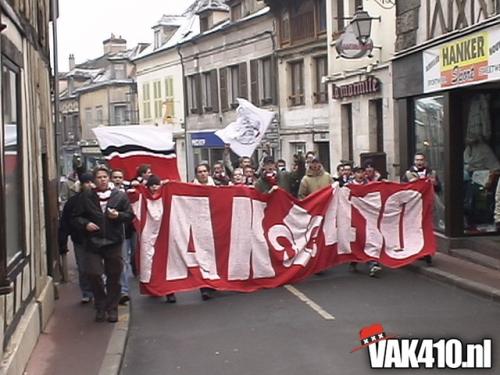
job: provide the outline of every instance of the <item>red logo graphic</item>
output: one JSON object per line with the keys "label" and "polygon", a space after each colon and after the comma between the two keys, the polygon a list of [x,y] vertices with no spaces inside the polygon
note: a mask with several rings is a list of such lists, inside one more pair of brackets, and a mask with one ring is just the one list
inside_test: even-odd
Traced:
{"label": "red logo graphic", "polygon": [[394,338],[397,336],[387,336],[383,328],[382,324],[378,323],[373,324],[362,328],[359,333],[360,338],[361,342],[361,346],[356,347],[350,351],[351,353],[364,348],[371,344],[376,343],[382,340],[391,339],[389,338]]}

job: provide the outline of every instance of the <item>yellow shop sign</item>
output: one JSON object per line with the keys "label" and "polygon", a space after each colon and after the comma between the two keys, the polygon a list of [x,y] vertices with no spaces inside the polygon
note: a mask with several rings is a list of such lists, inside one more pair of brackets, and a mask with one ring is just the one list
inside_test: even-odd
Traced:
{"label": "yellow shop sign", "polygon": [[478,33],[468,37],[459,39],[451,43],[445,45],[440,48],[441,71],[446,71],[458,67],[463,67],[472,65],[487,61],[489,57],[489,46],[488,35],[487,31],[482,33]]}

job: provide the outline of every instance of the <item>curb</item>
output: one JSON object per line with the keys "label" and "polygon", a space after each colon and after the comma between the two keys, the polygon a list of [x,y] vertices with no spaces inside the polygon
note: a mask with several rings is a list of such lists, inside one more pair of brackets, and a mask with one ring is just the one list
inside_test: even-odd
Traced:
{"label": "curb", "polygon": [[130,306],[131,300],[126,306],[119,306],[119,319],[117,323],[115,323],[114,329],[108,344],[105,355],[98,374],[101,375],[118,375],[120,370],[125,350],[128,335],[130,316]]}
{"label": "curb", "polygon": [[426,276],[433,279],[438,280],[479,295],[495,302],[500,303],[500,289],[495,288],[478,282],[473,281],[439,269],[434,267],[424,267],[413,265],[411,265],[407,268],[412,271]]}

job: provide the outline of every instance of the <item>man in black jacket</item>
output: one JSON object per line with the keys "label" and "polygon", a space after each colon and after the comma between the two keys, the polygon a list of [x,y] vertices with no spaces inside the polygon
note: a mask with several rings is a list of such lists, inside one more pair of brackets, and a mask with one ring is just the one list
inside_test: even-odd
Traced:
{"label": "man in black jacket", "polygon": [[[117,309],[121,292],[120,277],[123,266],[123,261],[121,253],[124,236],[123,224],[132,221],[133,213],[128,198],[124,192],[111,188],[109,182],[110,175],[108,169],[102,166],[94,170],[94,177],[96,189],[82,192],[80,200],[74,213],[75,220],[84,232],[86,247],[86,271],[93,291],[96,310],[96,321],[101,322],[106,320],[106,312],[108,321],[115,323],[118,319],[118,313]],[[103,284],[102,274],[106,275],[106,288]]]}
{"label": "man in black jacket", "polygon": [[82,294],[81,303],[85,304],[90,302],[92,298],[92,292],[88,278],[85,272],[85,243],[84,233],[74,224],[72,215],[78,204],[81,192],[87,190],[91,189],[93,177],[91,173],[83,173],[78,176],[80,181],[79,188],[79,192],[69,198],[64,205],[60,219],[58,234],[59,254],[64,254],[68,252],[68,236],[70,237],[73,244],[77,266],[79,281],[79,286]]}

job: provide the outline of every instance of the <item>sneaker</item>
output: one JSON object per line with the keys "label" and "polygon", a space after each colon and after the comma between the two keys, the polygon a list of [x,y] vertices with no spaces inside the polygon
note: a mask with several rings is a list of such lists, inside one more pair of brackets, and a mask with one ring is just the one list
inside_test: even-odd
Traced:
{"label": "sneaker", "polygon": [[130,297],[126,294],[122,294],[119,301],[119,305],[127,305],[127,301],[128,302],[130,301]]}
{"label": "sneaker", "polygon": [[166,295],[166,303],[176,303],[176,297],[174,293]]}
{"label": "sneaker", "polygon": [[432,266],[432,257],[429,255],[425,256],[424,258],[427,266]]}
{"label": "sneaker", "polygon": [[212,296],[210,292],[211,291],[206,290],[202,290],[204,291],[201,291],[201,297],[203,301],[204,301],[208,300],[212,298]]}
{"label": "sneaker", "polygon": [[369,270],[369,276],[371,277],[375,277],[377,273],[381,271],[383,269],[378,265],[373,265]]}
{"label": "sneaker", "polygon": [[357,263],[353,262],[352,261],[349,265],[349,272],[350,272],[354,273],[357,272]]}
{"label": "sneaker", "polygon": [[98,322],[104,322],[106,319],[106,312],[103,310],[97,310],[96,312],[95,321]]}
{"label": "sneaker", "polygon": [[117,322],[118,320],[118,311],[117,309],[113,309],[108,311],[108,316],[107,321],[113,323]]}
{"label": "sneaker", "polygon": [[83,296],[81,299],[80,303],[83,304],[87,304],[91,302],[91,298],[88,296]]}

